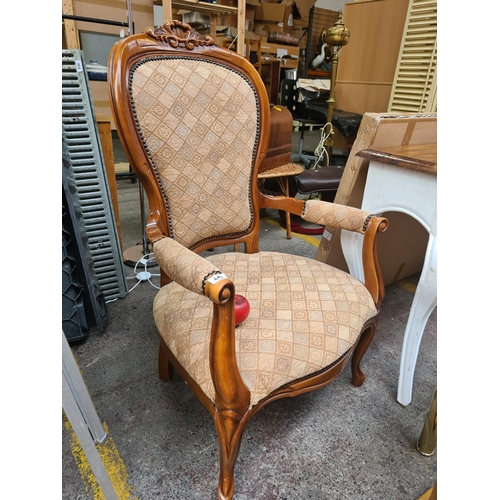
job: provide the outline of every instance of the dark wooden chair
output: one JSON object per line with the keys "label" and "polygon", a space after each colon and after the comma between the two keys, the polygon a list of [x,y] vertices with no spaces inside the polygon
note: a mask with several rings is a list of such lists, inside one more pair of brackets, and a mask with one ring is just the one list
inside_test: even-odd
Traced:
{"label": "dark wooden chair", "polygon": [[[352,382],[359,387],[365,378],[359,364],[374,335],[384,291],[376,255],[376,235],[388,225],[386,220],[359,209],[318,201],[303,201],[259,193],[257,175],[268,146],[270,106],[262,80],[250,62],[235,53],[217,46],[210,37],[202,36],[186,24],[174,21],[118,41],[111,50],[108,77],[111,106],[117,130],[130,162],[148,197],[150,211],[146,229],[162,273],[162,287],[155,298],[153,312],[160,339],[159,378],[170,381],[175,368],[214,418],[220,449],[219,499],[232,499],[234,490],[234,468],[244,428],[251,417],[269,402],[320,388],[337,378],[352,358]],[[263,208],[278,208],[301,216],[310,221],[364,234],[364,284],[346,273],[318,261],[294,255],[258,251],[259,231],[259,211]],[[235,329],[235,293],[246,296],[251,306],[250,316]],[[229,251],[204,258],[198,254],[212,247],[245,244],[246,253]]]}
{"label": "dark wooden chair", "polygon": [[304,144],[304,133],[307,126],[314,126],[325,125],[326,121],[318,121],[317,119],[311,118],[305,115],[300,111],[298,106],[299,90],[297,86],[297,80],[289,79],[283,79],[280,88],[280,104],[287,107],[290,111],[293,117],[293,120],[299,124],[300,135],[299,139],[298,150],[297,154],[292,154],[292,160],[305,164],[308,167],[317,160],[317,156],[305,154],[303,150]]}

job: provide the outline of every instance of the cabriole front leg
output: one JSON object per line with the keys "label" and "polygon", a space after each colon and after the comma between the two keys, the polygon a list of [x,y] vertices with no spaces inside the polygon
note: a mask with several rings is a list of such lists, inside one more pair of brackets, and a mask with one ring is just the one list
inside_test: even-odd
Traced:
{"label": "cabriole front leg", "polygon": [[364,329],[356,346],[353,354],[351,364],[352,382],[354,386],[359,387],[364,383],[366,377],[360,367],[361,360],[372,342],[376,331],[378,320],[378,315],[366,324]]}
{"label": "cabriole front leg", "polygon": [[219,500],[232,500],[234,493],[234,470],[241,443],[243,432],[247,419],[241,419],[236,412],[227,411],[216,412],[214,416],[215,423],[219,440],[220,462],[220,472],[218,488],[218,496]]}

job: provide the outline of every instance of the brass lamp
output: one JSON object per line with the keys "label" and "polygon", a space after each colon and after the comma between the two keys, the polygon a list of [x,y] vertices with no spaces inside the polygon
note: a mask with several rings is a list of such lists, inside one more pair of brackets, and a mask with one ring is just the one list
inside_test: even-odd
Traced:
{"label": "brass lamp", "polygon": [[[350,35],[349,31],[342,22],[342,11],[339,11],[339,17],[334,26],[322,32],[321,37],[322,43],[326,43],[329,49],[330,54],[325,58],[332,61],[330,80],[330,89],[329,98],[326,102],[328,103],[327,122],[331,124],[334,109],[336,104],[335,95],[335,90],[339,57],[339,52],[342,46],[346,45],[348,43]],[[333,128],[330,136],[326,139],[324,144],[326,148],[328,156],[326,160],[328,164],[333,144]]]}

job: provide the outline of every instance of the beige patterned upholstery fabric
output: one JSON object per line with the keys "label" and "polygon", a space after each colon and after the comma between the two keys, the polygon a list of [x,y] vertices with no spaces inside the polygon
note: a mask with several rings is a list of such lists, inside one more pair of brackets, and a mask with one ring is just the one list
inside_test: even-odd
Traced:
{"label": "beige patterned upholstery fabric", "polygon": [[[250,391],[252,406],[276,389],[291,381],[318,371],[334,362],[354,344],[365,322],[376,315],[376,309],[371,296],[362,283],[346,273],[321,262],[289,254],[266,252],[247,254],[234,252],[208,257],[211,263],[234,281],[236,292],[247,297],[251,306],[250,314],[246,321],[236,329],[236,344],[238,365],[243,379]],[[190,292],[174,282],[159,290],[154,303],[154,316],[158,330],[176,357],[213,401],[215,394],[208,363],[208,356],[212,311],[212,304],[207,297]]]}
{"label": "beige patterned upholstery fabric", "polygon": [[209,61],[180,57],[161,59],[151,59],[137,66],[133,74],[131,89],[134,111],[147,149],[152,159],[168,204],[172,237],[187,247],[214,235],[223,235],[243,232],[249,228],[253,215],[249,202],[250,176],[258,126],[256,97],[250,84],[238,74]]}
{"label": "beige patterned upholstery fabric", "polygon": [[316,200],[307,200],[305,208],[303,218],[309,222],[322,225],[344,229],[360,233],[364,232],[366,228],[366,224],[371,214],[370,212],[347,206]]}
{"label": "beige patterned upholstery fabric", "polygon": [[191,291],[200,294],[204,293],[203,284],[205,278],[216,273],[217,269],[212,263],[195,253],[186,248],[171,238],[166,237],[155,242],[153,247],[156,260],[160,266],[172,280]]}

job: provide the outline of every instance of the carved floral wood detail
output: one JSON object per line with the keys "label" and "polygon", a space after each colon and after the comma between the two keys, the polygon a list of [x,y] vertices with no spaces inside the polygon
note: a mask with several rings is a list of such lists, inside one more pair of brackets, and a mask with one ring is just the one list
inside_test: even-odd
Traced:
{"label": "carved floral wood detail", "polygon": [[193,50],[194,47],[203,46],[210,46],[215,44],[214,40],[209,36],[201,35],[188,24],[175,20],[165,23],[157,28],[151,27],[146,32],[148,35],[164,43],[169,43],[171,47],[176,48],[180,45],[189,50]]}

